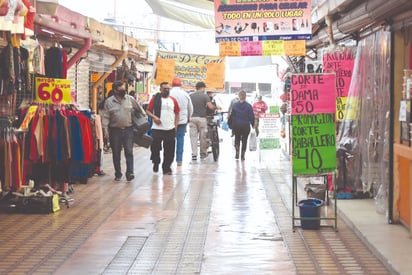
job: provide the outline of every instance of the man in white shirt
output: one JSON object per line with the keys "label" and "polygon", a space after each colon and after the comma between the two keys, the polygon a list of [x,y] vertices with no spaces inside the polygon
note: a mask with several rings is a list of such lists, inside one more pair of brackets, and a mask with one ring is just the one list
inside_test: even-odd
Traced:
{"label": "man in white shirt", "polygon": [[170,96],[174,97],[177,101],[180,109],[178,126],[176,133],[176,161],[178,166],[182,166],[182,160],[184,148],[184,138],[186,131],[188,121],[189,122],[193,112],[193,107],[192,102],[187,92],[181,88],[181,82],[180,78],[174,78],[172,82],[172,88],[170,91]]}
{"label": "man in white shirt", "polygon": [[151,146],[151,158],[153,165],[153,171],[158,172],[160,161],[160,152],[162,148],[162,142],[163,144],[163,161],[162,166],[163,174],[168,175],[172,175],[171,165],[174,159],[175,147],[175,140],[176,132],[179,120],[179,114],[180,110],[177,101],[174,97],[169,96],[170,90],[169,84],[163,81],[160,85],[160,92],[152,97],[147,108],[146,113],[153,120],[152,129],[152,136],[153,140]]}

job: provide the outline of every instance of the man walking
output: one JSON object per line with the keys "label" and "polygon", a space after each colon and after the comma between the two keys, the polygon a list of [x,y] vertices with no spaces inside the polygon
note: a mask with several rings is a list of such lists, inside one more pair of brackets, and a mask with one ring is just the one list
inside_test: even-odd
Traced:
{"label": "man walking", "polygon": [[152,131],[152,136],[153,140],[151,146],[151,158],[153,165],[153,171],[158,172],[160,161],[160,152],[162,148],[162,142],[163,144],[163,161],[162,166],[163,174],[170,175],[172,174],[171,165],[174,159],[176,130],[178,126],[180,109],[176,99],[173,97],[169,96],[170,90],[168,82],[162,82],[160,85],[160,92],[153,96],[150,101],[146,111],[147,115],[153,120]]}
{"label": "man walking", "polygon": [[178,166],[182,166],[182,160],[184,148],[184,138],[186,131],[188,121],[189,122],[193,112],[193,107],[192,102],[187,92],[180,88],[181,86],[181,80],[178,78],[174,78],[172,84],[172,88],[170,91],[170,95],[176,99],[179,105],[180,111],[179,116],[179,120],[177,129],[176,134],[176,161]]}
{"label": "man walking", "polygon": [[217,108],[210,101],[209,97],[205,93],[206,86],[204,82],[198,82],[196,85],[196,91],[190,94],[193,106],[193,114],[189,123],[192,153],[192,159],[193,161],[197,160],[197,145],[199,139],[200,145],[200,155],[201,159],[205,159],[207,156],[208,143],[207,142],[207,120],[206,116],[208,107],[210,110],[214,110]]}
{"label": "man walking", "polygon": [[113,91],[113,95],[106,100],[104,104],[104,112],[102,122],[102,126],[104,130],[104,137],[110,139],[110,144],[112,151],[112,157],[115,170],[115,180],[119,182],[122,176],[120,160],[121,160],[121,151],[123,147],[126,160],[126,178],[128,182],[134,179],[133,135],[132,118],[132,113],[134,109],[140,110],[137,101],[132,97],[126,94],[125,84],[121,81],[115,81],[112,86]]}
{"label": "man walking", "polygon": [[253,105],[253,109],[255,118],[255,122],[254,129],[255,127],[256,136],[260,135],[259,134],[259,114],[265,114],[268,108],[267,104],[262,100],[262,96],[260,94],[257,98],[257,100]]}

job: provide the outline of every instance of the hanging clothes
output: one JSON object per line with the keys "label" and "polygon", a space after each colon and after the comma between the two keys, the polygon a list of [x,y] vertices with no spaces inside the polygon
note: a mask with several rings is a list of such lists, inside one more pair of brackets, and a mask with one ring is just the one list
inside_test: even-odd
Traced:
{"label": "hanging clothes", "polygon": [[89,174],[82,171],[87,171],[90,164],[97,161],[97,156],[95,144],[96,135],[95,130],[95,126],[91,124],[92,118],[90,112],[77,110],[59,106],[53,106],[45,107],[40,105],[28,126],[27,138],[24,143],[26,151],[24,165],[26,173],[26,178],[34,179],[37,182],[47,182],[50,180],[60,182],[68,182],[73,178],[81,177],[87,179]]}
{"label": "hanging clothes", "polygon": [[58,47],[52,47],[48,49],[47,49],[45,53],[45,72],[47,77],[52,78],[63,78],[63,55],[62,51],[63,50]]}

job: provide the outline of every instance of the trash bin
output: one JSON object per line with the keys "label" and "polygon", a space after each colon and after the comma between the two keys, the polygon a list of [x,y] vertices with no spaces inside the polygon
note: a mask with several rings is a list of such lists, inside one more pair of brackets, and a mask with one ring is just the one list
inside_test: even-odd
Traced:
{"label": "trash bin", "polygon": [[[320,211],[321,207],[323,204],[323,200],[310,198],[311,199],[307,199],[299,201],[299,206],[301,221],[301,225],[302,229],[319,229],[320,227]],[[306,220],[302,218],[318,218],[316,219]]]}

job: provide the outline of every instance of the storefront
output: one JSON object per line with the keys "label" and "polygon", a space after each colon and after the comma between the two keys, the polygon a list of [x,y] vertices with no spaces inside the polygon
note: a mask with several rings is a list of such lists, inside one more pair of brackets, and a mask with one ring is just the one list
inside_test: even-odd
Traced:
{"label": "storefront", "polygon": [[[342,199],[361,198],[374,198],[376,212],[382,213],[382,219],[387,219],[388,223],[401,223],[410,229],[411,219],[411,171],[412,150],[410,150],[410,101],[407,90],[412,84],[412,79],[408,81],[410,74],[406,70],[411,69],[411,15],[412,3],[408,1],[367,1],[360,3],[353,1],[342,1],[335,8],[326,10],[323,2],[313,11],[314,35],[312,41],[307,41],[307,48],[313,50],[309,52],[310,63],[321,62],[326,53],[340,53],[349,49],[353,51],[354,61],[351,84],[348,93],[348,98],[344,100],[345,116],[338,122],[337,133],[338,183],[338,187],[343,194]],[[400,117],[401,100],[405,100],[401,105],[407,107],[408,112]],[[398,121],[402,117],[403,122]]]}
{"label": "storefront", "polygon": [[411,128],[411,113],[410,111],[412,91],[412,32],[412,23],[410,14],[405,20],[401,20],[394,26],[400,26],[395,31],[393,37],[394,46],[393,83],[394,94],[392,99],[394,108],[393,123],[393,199],[390,203],[392,210],[392,218],[393,222],[399,222],[406,226],[409,230],[412,228],[412,206],[411,202],[412,192],[412,169]]}
{"label": "storefront", "polygon": [[[8,196],[18,202],[20,197],[39,196],[39,191],[48,203],[50,196],[59,195],[57,202],[61,199],[68,204],[71,183],[77,182],[86,183],[88,178],[99,169],[99,157],[101,130],[96,122],[100,118],[92,112],[96,107],[96,97],[90,75],[92,70],[101,71],[103,75],[109,75],[130,54],[144,63],[147,49],[140,46],[136,40],[96,21],[54,3],[41,2],[36,5],[37,16],[32,15],[32,31],[25,32],[22,19],[17,27],[0,16],[0,31],[4,34],[0,40],[1,77],[0,108],[0,194],[13,194]],[[101,68],[97,63],[97,51],[106,57]],[[97,45],[93,53],[89,57],[87,52]],[[1,200],[1,204],[9,202]],[[26,188],[29,182],[31,187]]]}

